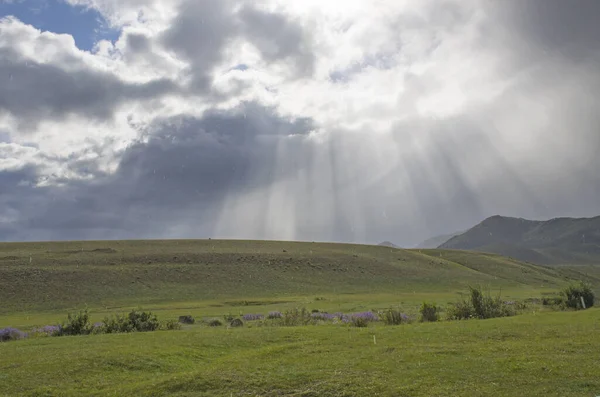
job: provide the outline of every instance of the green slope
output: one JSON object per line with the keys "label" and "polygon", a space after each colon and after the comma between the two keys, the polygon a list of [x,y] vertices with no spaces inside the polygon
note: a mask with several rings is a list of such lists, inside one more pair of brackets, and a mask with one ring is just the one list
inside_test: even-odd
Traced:
{"label": "green slope", "polygon": [[495,216],[485,220],[466,232],[447,241],[439,248],[466,250],[495,253],[525,261],[542,264],[600,264],[600,217],[590,218],[559,218],[547,221],[534,221],[523,219]]}
{"label": "green slope", "polygon": [[467,285],[480,284],[495,287],[557,287],[566,281],[557,271],[520,263],[506,258],[475,253],[432,250],[416,251],[361,245],[256,241],[174,240],[170,241],[113,241],[91,242],[17,243],[0,244],[0,312],[72,308],[84,305],[108,307],[127,305],[143,305],[151,303],[209,300],[231,297],[279,297],[289,295],[402,292],[407,291],[454,291],[464,289]]}

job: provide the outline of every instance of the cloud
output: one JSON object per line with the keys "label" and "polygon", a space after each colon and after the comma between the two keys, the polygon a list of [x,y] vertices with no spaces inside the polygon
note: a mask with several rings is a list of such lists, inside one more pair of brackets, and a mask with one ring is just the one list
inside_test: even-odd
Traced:
{"label": "cloud", "polygon": [[[123,152],[117,170],[110,176],[93,169],[94,162],[72,160],[72,167],[85,170],[95,178],[70,181],[61,186],[36,186],[39,170],[26,167],[15,170],[0,170],[0,181],[6,189],[2,195],[5,199],[5,211],[22,215],[14,224],[11,232],[28,239],[43,239],[52,234],[56,238],[105,238],[104,231],[113,230],[122,236],[135,237],[143,228],[149,232],[145,236],[175,236],[182,237],[187,234],[161,226],[177,223],[196,236],[210,236],[212,230],[210,224],[202,226],[202,220],[214,221],[215,211],[225,196],[271,181],[262,178],[273,168],[275,146],[278,140],[309,133],[311,128],[310,120],[288,120],[280,118],[270,109],[253,104],[247,104],[231,111],[209,110],[200,118],[185,116],[157,120],[143,131],[142,137]],[[22,233],[25,228],[29,237]],[[19,202],[16,197],[24,199]]]}
{"label": "cloud", "polygon": [[313,73],[315,59],[310,44],[310,40],[300,25],[290,20],[281,14],[266,12],[247,4],[239,11],[244,36],[256,45],[266,62],[276,62],[282,60],[288,61],[292,65],[296,75],[310,77]]}
{"label": "cloud", "polygon": [[[126,83],[114,74],[106,71],[98,70],[91,65],[86,64],[84,59],[76,57],[76,50],[68,47],[70,43],[54,35],[40,32],[24,26],[14,19],[6,19],[1,22],[2,32],[13,33],[13,37],[0,45],[0,112],[5,112],[16,119],[21,130],[33,130],[42,121],[50,119],[59,120],[75,115],[101,121],[110,121],[115,110],[122,103],[128,101],[153,99],[175,91],[176,87],[174,83],[166,78],[144,83]],[[52,59],[48,61],[33,59],[16,50],[20,46],[41,45],[54,47]],[[63,67],[64,63],[68,63],[68,68]]]}
{"label": "cloud", "polygon": [[600,214],[599,133],[600,114],[598,65],[600,54],[595,2],[578,0],[579,9],[559,0],[491,3],[484,1],[377,1],[374,8],[363,2],[293,2],[183,1],[169,6],[142,0],[122,5],[111,0],[85,1],[123,29],[116,44],[100,43],[96,53],[80,53],[67,36],[43,33],[12,20],[3,21],[0,43],[0,107],[6,112],[0,121],[0,239],[192,237],[256,238],[374,242],[388,240],[407,246],[434,235],[465,229],[487,216],[498,214],[536,218]]}

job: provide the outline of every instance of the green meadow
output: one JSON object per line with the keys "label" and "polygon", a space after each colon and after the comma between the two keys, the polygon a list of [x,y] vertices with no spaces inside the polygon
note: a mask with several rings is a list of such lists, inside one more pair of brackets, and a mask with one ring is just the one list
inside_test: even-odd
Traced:
{"label": "green meadow", "polygon": [[[121,241],[0,244],[0,328],[14,327],[26,332],[38,327],[60,323],[71,313],[87,307],[94,322],[136,308],[152,311],[162,320],[175,320],[182,315],[192,315],[197,323],[183,326],[182,330],[58,337],[31,336],[26,339],[0,343],[0,396],[11,396],[397,396],[600,396],[600,310],[558,311],[541,306],[538,299],[555,294],[575,279],[585,279],[598,289],[596,267],[542,267],[491,254],[442,250],[405,250],[363,245],[250,241],[176,240],[172,241]],[[246,321],[243,327],[229,328],[223,317],[291,310],[303,307],[310,311],[353,313],[397,308],[414,321],[392,327],[376,321],[363,328],[339,322],[287,327],[264,321]],[[508,301],[526,301],[528,305],[517,316],[483,320],[446,321],[444,309],[476,284]],[[441,321],[434,323],[418,323],[418,310],[423,301],[438,303]],[[225,325],[209,328],[204,320],[220,318]]]}

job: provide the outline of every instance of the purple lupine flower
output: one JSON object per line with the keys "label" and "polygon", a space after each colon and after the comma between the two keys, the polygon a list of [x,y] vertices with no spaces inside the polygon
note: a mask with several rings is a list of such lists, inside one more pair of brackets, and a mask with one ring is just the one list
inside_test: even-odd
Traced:
{"label": "purple lupine flower", "polygon": [[283,317],[282,313],[278,311],[272,311],[268,313],[267,318],[270,319],[278,319]]}
{"label": "purple lupine flower", "polygon": [[337,317],[333,314],[325,313],[316,312],[318,313],[312,313],[310,317],[316,320],[330,321],[335,319]]}
{"label": "purple lupine flower", "polygon": [[104,326],[104,323],[102,322],[97,322],[93,324],[93,328],[98,328]]}
{"label": "purple lupine flower", "polygon": [[343,323],[347,323],[350,321],[350,317],[347,315],[341,312],[337,312],[333,314],[333,320],[337,320]]}
{"label": "purple lupine flower", "polygon": [[6,327],[8,328],[0,329],[0,342],[5,342],[7,341],[23,339],[27,337],[27,334],[15,328],[10,327]]}
{"label": "purple lupine flower", "polygon": [[264,315],[260,314],[244,314],[242,317],[244,321],[248,321],[261,320],[264,318]]}
{"label": "purple lupine flower", "polygon": [[370,311],[366,311],[368,312],[361,312],[352,314],[351,317],[355,318],[359,318],[363,319],[367,321],[377,321],[379,320],[376,314]]}
{"label": "purple lupine flower", "polygon": [[41,328],[34,330],[35,333],[41,333],[45,334],[49,336],[53,336],[59,333],[60,333],[61,327],[56,325],[48,325]]}

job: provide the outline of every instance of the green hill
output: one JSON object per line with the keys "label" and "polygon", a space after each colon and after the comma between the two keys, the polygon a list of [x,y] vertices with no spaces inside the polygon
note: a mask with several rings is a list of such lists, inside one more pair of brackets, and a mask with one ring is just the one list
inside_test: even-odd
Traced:
{"label": "green hill", "polygon": [[255,241],[174,240],[170,241],[112,241],[92,242],[0,243],[0,312],[72,308],[84,305],[107,307],[156,303],[223,299],[227,298],[278,297],[318,294],[407,292],[418,291],[455,291],[463,289],[468,285],[479,284],[497,287],[554,287],[564,284],[565,278],[557,271],[530,265],[495,255],[437,250],[404,250],[385,247],[343,244]]}
{"label": "green hill", "polygon": [[525,261],[541,264],[600,264],[600,217],[590,218],[558,218],[547,221],[534,221],[517,218],[496,216],[489,218],[462,234],[454,237],[438,248],[449,249],[468,250],[495,253]]}

